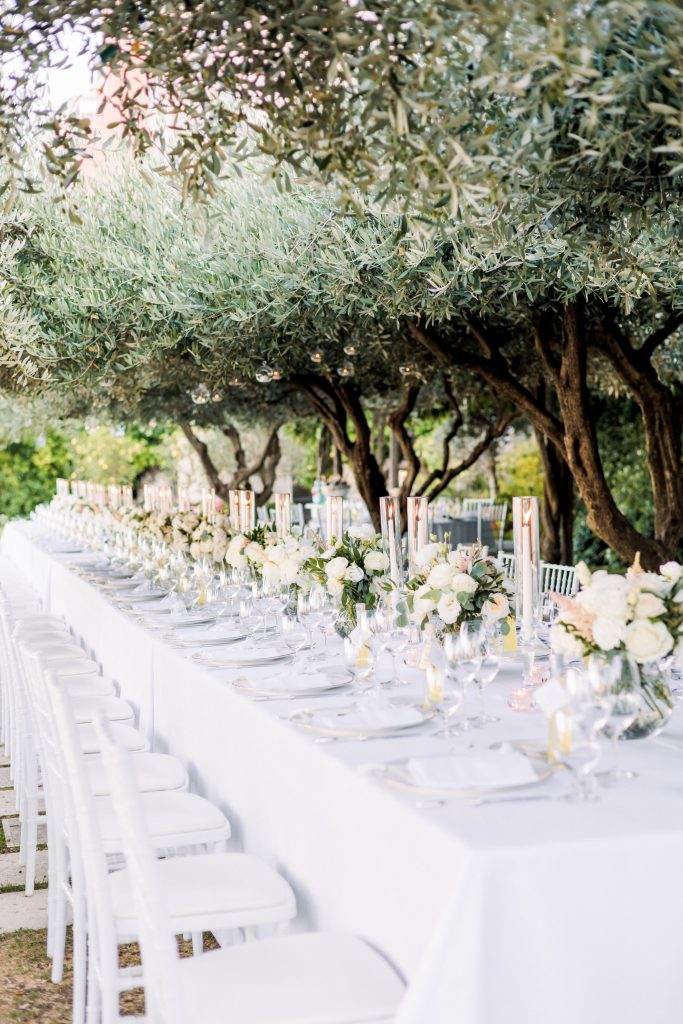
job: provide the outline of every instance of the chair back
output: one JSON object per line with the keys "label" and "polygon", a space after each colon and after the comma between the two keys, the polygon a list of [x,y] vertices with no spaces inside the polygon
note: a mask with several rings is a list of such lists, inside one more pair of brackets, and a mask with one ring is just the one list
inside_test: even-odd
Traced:
{"label": "chair back", "polygon": [[499,550],[497,558],[506,577],[511,580],[514,580],[515,574],[515,558],[514,554],[504,552],[503,550]]}
{"label": "chair back", "polygon": [[145,1019],[151,1024],[181,1024],[193,1018],[192,1013],[184,1013],[183,994],[177,982],[176,968],[178,953],[172,925],[166,907],[158,876],[153,849],[146,823],[129,753],[115,742],[108,722],[101,717],[95,723],[95,727],[129,872],[138,921],[139,935],[145,982]]}
{"label": "chair back", "polygon": [[498,532],[497,542],[499,547],[502,548],[502,546],[507,522],[508,502],[496,503],[492,503],[488,504],[482,504],[478,511],[478,516],[481,521],[493,524],[497,524]]}
{"label": "chair back", "polygon": [[580,587],[575,567],[566,565],[542,563],[542,582],[541,589],[543,593],[556,593],[565,596],[570,596],[576,593]]}
{"label": "chair back", "polygon": [[87,901],[89,954],[92,969],[97,980],[101,1005],[101,1024],[120,1024],[119,1006],[118,941],[108,876],[108,864],[99,829],[95,800],[89,786],[68,690],[60,684],[54,673],[48,671],[43,673],[44,688],[53,722],[52,740],[57,746],[51,751],[50,764],[51,779],[57,774],[68,835],[72,881],[74,889],[84,887]]}

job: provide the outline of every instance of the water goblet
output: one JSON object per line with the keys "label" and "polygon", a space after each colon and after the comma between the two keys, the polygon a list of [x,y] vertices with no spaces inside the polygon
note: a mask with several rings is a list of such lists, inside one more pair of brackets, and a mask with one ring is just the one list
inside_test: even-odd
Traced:
{"label": "water goblet", "polygon": [[607,785],[637,777],[637,772],[619,767],[620,755],[619,739],[634,722],[640,710],[642,695],[639,669],[633,658],[625,652],[615,652],[606,657],[594,656],[589,660],[589,670],[594,686],[608,707],[608,714],[603,723],[602,730],[612,740],[613,767],[607,771],[599,773],[598,777],[600,782]]}

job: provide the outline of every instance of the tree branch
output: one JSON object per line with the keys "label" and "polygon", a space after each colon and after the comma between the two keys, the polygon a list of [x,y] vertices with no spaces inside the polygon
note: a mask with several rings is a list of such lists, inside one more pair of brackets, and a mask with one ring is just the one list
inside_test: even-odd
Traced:
{"label": "tree branch", "polygon": [[408,466],[406,477],[401,488],[401,497],[404,498],[410,494],[421,468],[421,462],[418,456],[409,433],[406,427],[406,422],[414,410],[421,386],[419,382],[411,382],[404,386],[402,403],[388,415],[388,423],[397,441]]}
{"label": "tree branch", "polygon": [[221,481],[218,470],[209,454],[207,445],[198,438],[187,421],[180,421],[179,425],[184,435],[200,459],[201,464],[209,482],[217,494],[223,501],[227,501],[229,487]]}
{"label": "tree branch", "polygon": [[683,310],[672,311],[660,328],[652,332],[638,351],[644,358],[650,361],[657,348],[671,336],[683,323]]}
{"label": "tree branch", "polygon": [[443,473],[438,484],[434,486],[427,496],[430,501],[442,493],[451,481],[473,465],[490,446],[494,440],[501,436],[509,426],[520,414],[516,411],[498,417],[495,424],[491,425],[480,440],[463,460]]}

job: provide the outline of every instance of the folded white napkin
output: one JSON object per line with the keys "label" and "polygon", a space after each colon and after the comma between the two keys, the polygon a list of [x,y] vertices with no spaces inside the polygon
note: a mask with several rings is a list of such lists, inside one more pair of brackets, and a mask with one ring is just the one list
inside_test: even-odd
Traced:
{"label": "folded white napkin", "polygon": [[520,753],[514,750],[474,754],[448,755],[414,758],[408,761],[407,767],[413,781],[419,785],[436,788],[453,789],[476,787],[501,787],[525,785],[537,781],[538,777],[528,759]]}
{"label": "folded white napkin", "polygon": [[320,713],[315,716],[315,724],[323,728],[337,731],[370,732],[387,729],[399,729],[418,724],[423,720],[423,715],[419,708],[403,707],[392,707],[382,710],[361,710],[353,707],[331,713]]}
{"label": "folded white napkin", "polygon": [[[295,691],[302,690],[327,689],[330,685],[330,680],[325,674],[318,672],[312,672],[308,674],[298,673],[290,668],[288,671],[275,674],[269,677],[267,683],[263,684],[269,690]],[[253,684],[258,687],[259,683]]]}
{"label": "folded white napkin", "polygon": [[290,653],[286,648],[273,645],[258,645],[248,642],[232,645],[227,651],[215,652],[213,650],[205,652],[207,657],[213,662],[224,662],[230,666],[241,663],[245,665],[257,661],[274,659]]}

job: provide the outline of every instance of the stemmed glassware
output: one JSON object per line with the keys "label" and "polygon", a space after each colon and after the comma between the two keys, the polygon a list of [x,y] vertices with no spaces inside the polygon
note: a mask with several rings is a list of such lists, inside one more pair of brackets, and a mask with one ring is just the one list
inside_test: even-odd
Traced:
{"label": "stemmed glassware", "polygon": [[[476,728],[500,721],[500,717],[491,713],[486,710],[486,691],[489,685],[496,677],[500,669],[500,657],[498,639],[494,632],[483,629],[479,635],[472,629],[472,640],[465,642],[479,643],[481,654],[481,662],[475,679],[480,693],[480,713],[473,718],[469,719],[471,725]],[[467,627],[472,627],[475,623],[463,623]]]}
{"label": "stemmed glassware", "polygon": [[608,714],[601,728],[612,741],[613,767],[609,770],[598,774],[600,781],[607,784],[635,778],[637,774],[631,770],[623,769],[619,766],[620,754],[619,739],[633,723],[637,716],[641,705],[641,686],[639,669],[632,657],[625,652],[618,651],[605,656],[590,656],[588,670],[593,687],[608,709]]}
{"label": "stemmed glassware", "polygon": [[379,653],[386,651],[390,654],[392,661],[392,675],[389,685],[400,685],[407,682],[399,677],[397,667],[397,657],[406,651],[411,638],[411,630],[410,611],[406,600],[399,592],[393,591],[386,603],[380,604],[371,618],[372,630],[377,639],[376,643]]}
{"label": "stemmed glassware", "polygon": [[444,738],[449,739],[460,731],[465,723],[456,726],[455,717],[464,702],[466,685],[466,677],[453,670],[454,664],[450,660],[445,672],[438,666],[431,663],[427,664],[427,690],[430,702],[436,709],[442,720],[442,728],[435,734]]}

